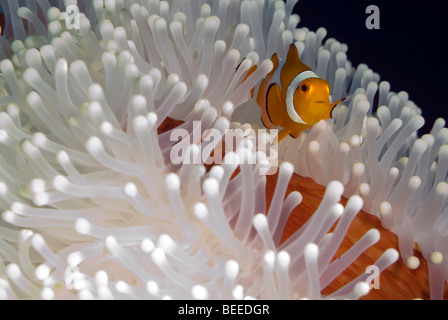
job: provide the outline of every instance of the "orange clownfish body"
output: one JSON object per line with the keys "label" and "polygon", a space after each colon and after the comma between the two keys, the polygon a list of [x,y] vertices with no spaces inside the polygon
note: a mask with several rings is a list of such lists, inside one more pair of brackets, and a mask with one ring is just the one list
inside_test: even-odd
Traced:
{"label": "orange clownfish body", "polygon": [[[296,47],[293,43],[289,49],[287,59],[283,61],[279,61],[277,53],[272,56],[273,69],[252,93],[257,99],[257,103],[261,109],[262,115],[261,119],[264,125],[270,129],[274,129],[281,128],[277,140],[279,142],[289,134],[294,138],[298,138],[301,132],[306,130],[322,119],[330,119],[333,108],[344,99],[332,104],[329,97],[330,91],[328,82],[318,77],[310,68],[300,61],[299,55]],[[255,67],[249,71],[248,76],[255,71]]]}

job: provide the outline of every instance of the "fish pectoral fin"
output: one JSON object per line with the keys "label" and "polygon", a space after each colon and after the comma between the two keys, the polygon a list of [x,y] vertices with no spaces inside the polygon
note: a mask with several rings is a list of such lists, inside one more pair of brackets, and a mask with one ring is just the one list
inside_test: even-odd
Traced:
{"label": "fish pectoral fin", "polygon": [[290,130],[284,129],[280,131],[278,135],[274,141],[274,143],[279,143],[281,141],[291,133]]}
{"label": "fish pectoral fin", "polygon": [[271,123],[272,123],[276,126],[280,126],[283,120],[282,115],[282,108],[285,104],[281,97],[281,93],[278,84],[274,83],[269,88],[267,92],[266,103],[266,107],[267,115]]}
{"label": "fish pectoral fin", "polygon": [[322,119],[324,120],[333,118],[331,116],[331,111],[333,110],[329,110],[328,112],[324,114],[323,118]]}
{"label": "fish pectoral fin", "polygon": [[261,119],[264,126],[269,129],[276,129],[276,126],[273,125],[270,120],[266,113],[262,113],[262,115]]}
{"label": "fish pectoral fin", "polygon": [[299,138],[300,134],[305,130],[296,130],[291,132],[290,131],[290,136],[295,139]]}

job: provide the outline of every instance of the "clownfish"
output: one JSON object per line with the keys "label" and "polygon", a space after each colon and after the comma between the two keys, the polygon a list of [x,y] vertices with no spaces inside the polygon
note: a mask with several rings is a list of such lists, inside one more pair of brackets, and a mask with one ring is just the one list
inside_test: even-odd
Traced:
{"label": "clownfish", "polygon": [[[328,82],[320,78],[306,65],[300,60],[297,48],[294,44],[291,44],[285,61],[279,60],[278,55],[274,54],[271,59],[273,63],[273,69],[261,82],[258,87],[254,88],[251,93],[252,96],[257,98],[257,103],[261,110],[261,119],[264,125],[269,129],[280,129],[277,139],[278,143],[288,135],[294,138],[298,138],[301,132],[306,130],[323,119],[330,119],[332,111],[336,105],[344,101],[345,99],[340,100],[334,103],[330,103],[330,90]],[[247,73],[246,78],[255,71],[256,65]]]}

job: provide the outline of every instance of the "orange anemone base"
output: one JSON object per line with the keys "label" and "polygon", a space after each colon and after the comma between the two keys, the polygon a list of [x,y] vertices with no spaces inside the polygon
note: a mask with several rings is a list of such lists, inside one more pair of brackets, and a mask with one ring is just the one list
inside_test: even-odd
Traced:
{"label": "orange anemone base", "polygon": [[[344,253],[370,229],[374,228],[378,230],[381,236],[380,241],[367,250],[345,270],[342,274],[323,290],[323,294],[329,294],[333,292],[365,272],[367,266],[372,265],[388,247],[398,249],[398,240],[395,234],[381,226],[380,219],[363,211],[357,214],[336,254],[335,259]],[[403,300],[419,298],[424,299],[430,299],[427,265],[420,252],[413,253],[420,259],[421,265],[415,270],[409,269],[401,258],[394,264],[380,274],[380,288],[371,290],[363,299],[368,300]],[[282,238],[282,242],[290,236],[308,220],[318,207],[324,195],[325,187],[317,184],[310,178],[304,178],[298,175],[294,174],[289,183],[287,194],[293,191],[299,191],[303,197],[302,203],[294,209],[287,223]],[[274,193],[277,175],[267,176],[266,198],[268,206]],[[448,299],[448,289],[446,284],[443,298]],[[340,203],[345,206],[347,199],[343,198]]]}
{"label": "orange anemone base", "polygon": [[[398,240],[395,234],[388,230],[383,228],[378,218],[361,210],[356,216],[334,258],[335,260],[344,253],[364,235],[369,230],[375,227],[380,233],[380,241],[368,249],[328,286],[323,291],[324,295],[332,293],[360,275],[366,271],[366,267],[373,264],[387,249],[392,248],[398,249]],[[415,270],[409,269],[401,258],[380,274],[380,288],[371,290],[369,294],[361,299],[368,300],[406,300],[418,298],[423,299],[430,299],[429,282],[427,264],[420,252],[415,251],[414,255],[420,259],[420,266]],[[316,183],[310,178],[304,178],[294,173],[287,188],[286,196],[293,191],[299,191],[303,197],[302,203],[292,211],[280,241],[284,241],[303,225],[317,209],[323,197],[326,188]],[[266,199],[268,209],[274,193],[278,174],[267,176]],[[167,118],[158,128],[159,134],[179,126],[184,122]],[[448,287],[445,283],[444,299],[448,300]],[[341,198],[341,204],[345,206],[347,199]]]}

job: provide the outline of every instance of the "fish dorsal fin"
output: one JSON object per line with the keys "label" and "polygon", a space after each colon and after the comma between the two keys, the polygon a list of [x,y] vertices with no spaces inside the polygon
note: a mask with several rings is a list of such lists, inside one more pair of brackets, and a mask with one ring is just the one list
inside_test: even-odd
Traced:
{"label": "fish dorsal fin", "polygon": [[289,61],[292,63],[299,63],[300,61],[300,59],[296,45],[294,43],[290,45],[289,50],[287,56],[287,61]]}
{"label": "fish dorsal fin", "polygon": [[296,76],[302,72],[306,70],[312,70],[303,63],[300,59],[297,48],[295,44],[291,44],[289,49],[285,63],[281,71],[280,77],[281,81],[282,93],[282,97],[285,98],[287,90],[289,85]]}

